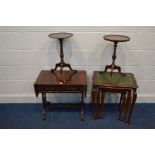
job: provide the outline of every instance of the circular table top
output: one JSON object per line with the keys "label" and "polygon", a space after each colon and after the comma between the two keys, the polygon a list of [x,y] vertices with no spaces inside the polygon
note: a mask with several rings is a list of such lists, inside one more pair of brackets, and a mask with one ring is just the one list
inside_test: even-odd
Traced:
{"label": "circular table top", "polygon": [[121,35],[107,35],[103,37],[105,40],[113,42],[125,42],[130,40],[131,39],[127,36]]}
{"label": "circular table top", "polygon": [[63,39],[72,37],[74,35],[71,33],[61,32],[59,33],[53,33],[48,35],[48,37],[56,39]]}

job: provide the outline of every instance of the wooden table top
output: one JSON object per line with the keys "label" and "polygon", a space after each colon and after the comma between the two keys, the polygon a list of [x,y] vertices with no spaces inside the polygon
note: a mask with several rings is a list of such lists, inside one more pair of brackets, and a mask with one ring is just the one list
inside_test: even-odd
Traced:
{"label": "wooden table top", "polygon": [[59,39],[63,39],[72,37],[74,35],[71,33],[61,32],[59,33],[53,33],[48,35],[49,38]]}
{"label": "wooden table top", "polygon": [[93,75],[93,85],[106,87],[110,87],[125,88],[138,88],[138,86],[135,78],[133,74],[131,73],[121,73],[121,74],[117,72],[113,72],[112,77],[111,74],[112,73],[108,72],[100,73],[99,71],[95,71]]}
{"label": "wooden table top", "polygon": [[107,35],[103,37],[105,40],[113,42],[125,42],[130,40],[131,39],[127,36],[121,35]]}
{"label": "wooden table top", "polygon": [[[60,75],[60,71],[55,71],[54,70],[55,74],[50,72],[52,71],[48,70],[42,70],[39,75],[35,83],[35,85],[85,85],[86,87],[87,83],[87,75],[86,71],[81,70],[76,72],[77,73],[72,74],[74,73],[71,71],[63,71],[62,75],[61,73]],[[63,78],[61,79],[66,80],[72,75],[71,80],[70,80],[67,82],[63,84],[59,84],[61,83],[57,80],[56,75],[60,78],[61,75],[62,77]]]}

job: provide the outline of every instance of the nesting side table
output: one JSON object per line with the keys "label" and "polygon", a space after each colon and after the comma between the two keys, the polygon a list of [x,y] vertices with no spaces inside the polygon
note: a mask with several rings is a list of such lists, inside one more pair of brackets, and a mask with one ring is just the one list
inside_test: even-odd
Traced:
{"label": "nesting side table", "polygon": [[105,94],[106,92],[117,93],[121,93],[121,96],[119,106],[119,120],[127,123],[130,124],[132,110],[136,101],[137,95],[136,91],[138,87],[136,80],[133,74],[129,73],[123,73],[113,72],[112,76],[111,77],[111,72],[104,72],[102,73],[98,71],[95,71],[93,75],[93,80],[92,99],[92,109],[93,113],[92,114],[92,118],[95,119],[101,118],[103,117],[104,101]]}
{"label": "nesting side table", "polygon": [[[42,71],[41,71],[34,85],[34,88],[36,96],[38,96],[40,92],[42,96],[43,110],[43,119],[46,119],[47,111],[50,106],[53,107],[65,107],[69,108],[72,107],[76,107],[81,109],[81,120],[84,120],[84,97],[86,96],[87,86],[87,76],[86,71],[77,71],[76,73],[72,74],[72,71],[63,71],[63,75],[60,71],[53,71],[56,73],[54,74],[50,72],[52,71],[48,70],[44,70]],[[70,104],[72,103],[50,103],[47,99],[46,94],[49,93],[80,93],[81,95],[81,102],[76,104],[77,103]],[[56,79],[61,76],[64,80],[68,81],[65,83],[61,83]]]}

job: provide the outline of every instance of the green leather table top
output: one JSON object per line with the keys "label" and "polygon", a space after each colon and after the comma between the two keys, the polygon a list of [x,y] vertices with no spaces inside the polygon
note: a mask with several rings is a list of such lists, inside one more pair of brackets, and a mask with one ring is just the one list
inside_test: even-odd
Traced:
{"label": "green leather table top", "polygon": [[96,85],[108,86],[117,87],[125,87],[138,88],[138,86],[135,77],[134,79],[134,75],[130,73],[122,73],[122,74],[115,72],[113,72],[112,77],[110,72],[102,72],[102,73],[95,71],[94,73],[93,80],[93,84]]}

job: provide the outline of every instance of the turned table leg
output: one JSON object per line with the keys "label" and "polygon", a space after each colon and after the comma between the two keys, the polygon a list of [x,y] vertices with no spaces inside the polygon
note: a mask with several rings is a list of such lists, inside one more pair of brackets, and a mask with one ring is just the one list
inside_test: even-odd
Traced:
{"label": "turned table leg", "polygon": [[119,120],[122,121],[123,119],[124,114],[125,110],[126,100],[127,96],[127,92],[122,92],[121,95],[119,106]]}
{"label": "turned table leg", "polygon": [[97,111],[96,104],[97,100],[96,102],[97,98],[96,100],[97,96],[97,89],[94,87],[93,86],[92,93],[92,107],[91,105],[92,111],[92,117],[90,118],[95,119],[97,119]]}
{"label": "turned table leg", "polygon": [[82,90],[81,99],[81,114],[80,118],[81,116],[81,121],[84,121],[84,100],[83,102],[84,98],[84,92]]}
{"label": "turned table leg", "polygon": [[46,93],[42,93],[42,98],[43,108],[42,119],[45,120],[47,119],[47,102]]}
{"label": "turned table leg", "polygon": [[128,120],[130,108],[132,103],[131,104],[131,100],[132,90],[128,90],[127,95],[126,103],[125,106],[125,110],[124,114],[123,121],[128,123]]}
{"label": "turned table leg", "polygon": [[100,89],[99,92],[99,118],[103,118],[103,114],[104,102],[105,93],[103,89]]}
{"label": "turned table leg", "polygon": [[100,115],[100,89],[96,87],[97,88],[93,88],[92,94],[93,98],[93,108],[92,106],[93,110],[93,114],[92,119],[98,119]]}
{"label": "turned table leg", "polygon": [[132,96],[131,105],[129,109],[128,120],[127,119],[128,124],[130,124],[132,111],[133,111],[133,108],[135,104],[137,97],[136,89],[134,89],[132,93]]}

